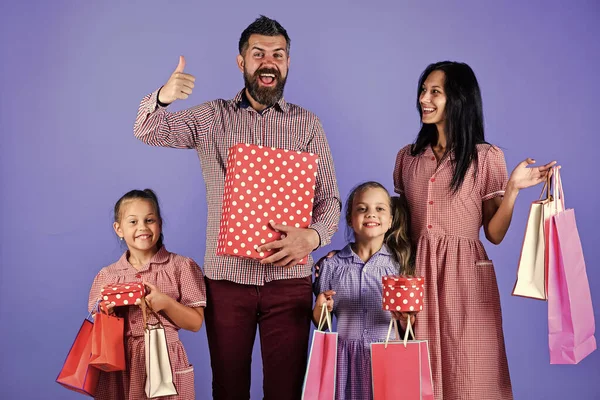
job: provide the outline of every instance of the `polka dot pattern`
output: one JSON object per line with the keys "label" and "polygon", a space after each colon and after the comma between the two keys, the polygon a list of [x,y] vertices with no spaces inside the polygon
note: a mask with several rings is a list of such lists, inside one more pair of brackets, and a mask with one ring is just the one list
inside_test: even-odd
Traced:
{"label": "polka dot pattern", "polygon": [[[318,160],[317,154],[246,144],[238,144],[229,149],[219,236],[217,243],[217,255],[230,255],[258,259],[268,257],[273,251],[258,252],[256,242],[267,243],[280,239],[282,235],[270,226],[269,221],[299,228],[306,228],[310,226]],[[307,256],[298,263],[306,264]]]}
{"label": "polka dot pattern", "polygon": [[104,300],[106,304],[112,303],[116,306],[133,305],[137,299],[140,299],[145,296],[146,292],[143,284],[136,282],[134,283],[123,283],[104,286],[101,290],[102,299]]}
{"label": "polka dot pattern", "polygon": [[383,310],[394,310],[404,312],[421,311],[423,308],[423,291],[424,277],[411,278],[400,276],[390,276],[382,276],[382,283],[384,291],[383,302]]}

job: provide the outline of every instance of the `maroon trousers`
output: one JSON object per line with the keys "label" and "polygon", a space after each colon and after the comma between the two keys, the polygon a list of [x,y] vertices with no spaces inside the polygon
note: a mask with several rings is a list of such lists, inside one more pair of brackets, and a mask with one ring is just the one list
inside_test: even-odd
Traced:
{"label": "maroon trousers", "polygon": [[251,357],[258,325],[261,345],[263,368],[263,388],[265,400],[300,400],[306,366],[309,335],[312,311],[312,280],[309,276],[305,278],[276,280],[262,286],[242,285],[230,281],[206,279],[207,299],[207,306],[205,310],[205,319],[213,376],[213,398],[219,400],[246,400],[250,398],[251,367]]}

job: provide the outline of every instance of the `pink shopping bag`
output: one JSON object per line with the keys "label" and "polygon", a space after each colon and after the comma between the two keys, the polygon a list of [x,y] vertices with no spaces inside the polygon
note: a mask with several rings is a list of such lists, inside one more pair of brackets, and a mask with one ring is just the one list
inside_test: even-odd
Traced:
{"label": "pink shopping bag", "polygon": [[590,290],[582,248],[573,209],[565,210],[562,184],[558,167],[553,169],[554,190],[553,198],[555,205],[555,212],[549,224],[548,246],[549,278],[548,313],[550,364],[577,364],[596,349],[595,330],[595,322]]}
{"label": "pink shopping bag", "polygon": [[[372,378],[374,400],[434,400],[433,391],[431,368],[427,341],[419,340],[408,340],[409,333],[414,336],[409,321],[404,340],[398,340],[398,333],[397,322],[393,317],[385,343],[371,343],[371,350]],[[397,340],[388,341],[393,324]]]}
{"label": "pink shopping bag", "polygon": [[[317,328],[314,332],[303,388],[302,397],[303,400],[333,400],[335,395],[337,360],[337,350],[338,334],[335,332],[331,332],[331,319],[325,303],[322,308],[321,317]],[[322,331],[325,322],[328,322],[329,332]]]}

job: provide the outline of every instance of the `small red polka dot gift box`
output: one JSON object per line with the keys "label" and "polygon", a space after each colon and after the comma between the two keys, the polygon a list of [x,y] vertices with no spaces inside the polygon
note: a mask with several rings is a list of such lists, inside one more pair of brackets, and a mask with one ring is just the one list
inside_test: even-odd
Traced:
{"label": "small red polka dot gift box", "polygon": [[[248,144],[237,144],[229,149],[219,236],[217,246],[217,255],[227,255],[259,259],[267,257],[274,252],[257,252],[256,248],[260,245],[280,239],[281,233],[277,232],[270,226],[269,221],[300,228],[307,228],[311,222],[315,184],[318,166],[318,158],[316,154]],[[306,256],[298,264],[304,264],[308,261]]]}
{"label": "small red polka dot gift box", "polygon": [[406,312],[417,312],[423,310],[423,291],[424,277],[411,278],[407,277],[390,275],[382,277],[383,290],[383,310]]}
{"label": "small red polka dot gift box", "polygon": [[134,305],[136,300],[143,298],[146,294],[145,286],[142,283],[136,282],[134,283],[123,283],[104,286],[101,290],[102,301],[103,300],[105,304],[111,303],[117,306],[121,306]]}

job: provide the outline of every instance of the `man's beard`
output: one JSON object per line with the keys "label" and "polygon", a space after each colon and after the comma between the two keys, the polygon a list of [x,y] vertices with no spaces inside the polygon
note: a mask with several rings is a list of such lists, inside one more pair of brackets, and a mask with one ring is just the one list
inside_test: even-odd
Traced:
{"label": "man's beard", "polygon": [[[252,98],[260,104],[268,107],[272,106],[282,98],[285,84],[286,82],[286,78],[282,78],[278,70],[271,68],[263,68],[255,71],[254,75],[250,75],[244,68],[244,76],[245,86]],[[263,73],[275,74],[276,84],[274,87],[264,87],[259,85],[259,76]]]}

